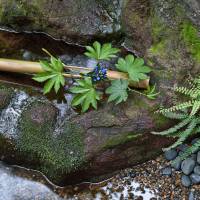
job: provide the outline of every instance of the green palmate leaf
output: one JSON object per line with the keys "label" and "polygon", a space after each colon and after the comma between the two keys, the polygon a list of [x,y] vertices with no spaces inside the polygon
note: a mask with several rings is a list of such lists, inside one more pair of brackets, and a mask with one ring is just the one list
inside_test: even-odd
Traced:
{"label": "green palmate leaf", "polygon": [[91,106],[96,109],[97,107],[97,101],[100,100],[100,96],[99,94],[94,87],[92,81],[90,77],[85,77],[84,80],[79,80],[77,81],[77,85],[71,88],[70,91],[70,92],[75,94],[75,96],[72,101],[72,106],[76,106],[81,105],[82,109],[82,112],[86,112],[89,108]]}
{"label": "green palmate leaf", "polygon": [[126,80],[114,80],[111,82],[111,86],[106,90],[106,94],[110,94],[109,99],[108,97],[108,102],[115,101],[117,105],[118,104],[122,102],[122,101],[126,101],[128,97],[128,92],[127,94],[128,86],[128,81]]}
{"label": "green palmate leaf", "polygon": [[116,55],[114,55],[120,51],[120,50],[116,48],[113,48],[111,44],[109,43],[101,45],[98,41],[94,42],[92,47],[90,46],[86,46],[87,53],[86,51],[85,55],[87,56],[94,59],[99,60],[109,60],[114,57],[116,57]]}
{"label": "green palmate leaf", "polygon": [[46,94],[50,92],[53,87],[56,93],[57,93],[62,85],[63,87],[65,83],[65,79],[63,75],[64,67],[64,66],[61,60],[59,59],[54,58],[56,57],[51,56],[50,63],[46,61],[40,61],[40,64],[44,72],[39,73],[35,75],[34,74],[33,80],[34,80],[41,83],[44,82],[46,82],[43,90],[45,95]]}
{"label": "green palmate leaf", "polygon": [[140,58],[134,58],[134,56],[132,55],[128,55],[124,58],[126,59],[121,58],[118,60],[118,64],[116,64],[117,69],[123,72],[127,72],[129,76],[129,79],[133,81],[140,82],[138,81],[146,79],[148,78],[147,73],[151,72],[151,69],[147,66],[144,65],[144,60]]}

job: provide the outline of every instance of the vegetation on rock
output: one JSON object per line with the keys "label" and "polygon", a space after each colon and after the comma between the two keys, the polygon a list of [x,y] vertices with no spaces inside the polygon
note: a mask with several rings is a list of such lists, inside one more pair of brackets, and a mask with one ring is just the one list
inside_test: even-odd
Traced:
{"label": "vegetation on rock", "polygon": [[[111,86],[106,90],[106,94],[110,95],[108,102],[113,101],[117,104],[127,100],[128,96],[128,91],[132,91],[140,94],[145,96],[150,99],[155,99],[158,94],[155,91],[155,87],[148,87],[146,91],[143,92],[137,91],[129,87],[130,82],[138,83],[142,80],[148,79],[147,74],[152,71],[149,67],[144,64],[144,60],[141,58],[136,58],[132,55],[128,55],[124,58],[119,58],[116,67],[120,72],[124,72],[125,74],[118,73],[117,76],[112,76],[112,72],[109,76],[106,67],[102,66],[98,63],[92,71],[87,68],[79,68],[80,71],[79,74],[74,74],[73,70],[77,70],[79,67],[70,67],[70,72],[65,74],[65,68],[68,69],[60,60],[51,55],[51,62],[49,63],[44,61],[40,61],[42,69],[45,71],[37,74],[32,78],[36,81],[41,82],[45,82],[44,89],[45,94],[49,92],[54,87],[55,92],[57,93],[61,86],[65,86],[65,77],[69,78],[73,78],[82,79],[77,81],[75,86],[70,89],[70,92],[76,94],[72,102],[72,106],[77,106],[81,105],[83,112],[87,111],[90,107],[91,104],[96,110],[97,106],[97,101],[101,99],[101,95],[99,93],[96,89],[99,82],[106,81],[110,78],[111,80]],[[118,53],[120,49],[115,48],[109,43],[102,45],[98,42],[94,42],[93,46],[86,46],[87,52],[84,54],[88,57],[94,59],[98,62],[101,60],[109,60],[114,57],[116,57],[116,53]]]}

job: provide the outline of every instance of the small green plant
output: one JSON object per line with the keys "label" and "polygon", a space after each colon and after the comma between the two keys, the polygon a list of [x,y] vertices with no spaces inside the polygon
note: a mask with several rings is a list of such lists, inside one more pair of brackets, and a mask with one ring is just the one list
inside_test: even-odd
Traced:
{"label": "small green plant", "polygon": [[82,112],[84,112],[88,110],[91,104],[93,108],[97,109],[97,100],[100,100],[100,95],[96,90],[94,87],[94,86],[90,77],[86,77],[82,80],[77,80],[77,86],[72,86],[74,87],[70,88],[70,92],[76,94],[72,101],[72,106],[76,106],[81,105],[82,109]]}
{"label": "small green plant", "polygon": [[[106,82],[111,81],[110,86],[105,90],[105,94],[109,94],[108,102],[114,101],[117,104],[127,100],[128,96],[128,92],[134,92],[145,96],[150,99],[155,99],[158,94],[155,91],[155,86],[152,87],[148,86],[147,90],[140,91],[132,88],[128,85],[131,83],[134,83],[138,85],[141,80],[149,79],[148,74],[152,69],[144,64],[144,60],[140,58],[136,58],[132,55],[128,55],[124,58],[119,58],[116,67],[119,71],[113,71],[109,70],[99,62],[102,60],[109,60],[115,57],[120,50],[116,48],[113,48],[111,44],[109,43],[101,45],[99,42],[94,42],[93,46],[86,46],[86,51],[85,55],[92,59],[96,59],[98,63],[92,70],[88,68],[83,67],[69,66],[65,66],[60,59],[57,59],[48,52],[49,51],[43,50],[51,57],[50,62],[44,61],[40,62],[43,72],[37,74],[32,78],[36,81],[41,83],[45,81],[44,90],[44,95],[50,92],[53,87],[56,93],[65,85],[65,78],[73,78],[78,79],[75,84],[68,90],[75,95],[72,101],[72,107],[81,106],[82,112],[86,112],[90,107],[97,109],[97,102],[103,97],[97,89],[100,82]],[[77,70],[81,72],[77,75]]]}
{"label": "small green plant", "polygon": [[151,69],[147,66],[144,65],[144,60],[141,58],[134,58],[134,56],[132,55],[128,55],[124,58],[126,59],[120,58],[119,57],[118,64],[116,64],[117,69],[120,71],[128,73],[129,78],[132,82],[133,81],[139,82],[140,80],[144,80],[148,78],[147,73],[151,72]]}
{"label": "small green plant", "polygon": [[118,79],[120,80],[115,80],[111,81],[111,85],[110,87],[106,89],[106,93],[111,95],[109,97],[108,99],[108,102],[115,101],[117,105],[118,104],[122,102],[122,101],[126,101],[128,97],[128,81],[126,80],[122,80]]}
{"label": "small green plant", "polygon": [[45,94],[49,93],[52,88],[54,87],[55,92],[57,93],[60,88],[60,87],[65,85],[65,80],[63,75],[64,67],[64,66],[60,59],[56,59],[55,57],[51,56],[51,62],[49,63],[46,61],[40,61],[40,64],[44,72],[36,74],[32,79],[38,82],[46,82],[44,86],[44,94]]}
{"label": "small green plant", "polygon": [[116,57],[116,52],[117,54],[120,50],[116,48],[113,48],[111,44],[109,43],[101,45],[98,41],[94,42],[93,46],[86,46],[87,52],[84,54],[87,56],[94,59],[99,60],[110,60],[112,58]]}
{"label": "small green plant", "polygon": [[[166,118],[173,119],[181,121],[169,129],[159,132],[152,132],[153,134],[165,136],[178,138],[176,142],[172,145],[169,147],[164,149],[164,151],[175,148],[179,145],[183,143],[188,137],[198,133],[200,133],[200,121],[199,112],[198,114],[200,107],[200,79],[199,77],[189,82],[190,87],[177,87],[176,86],[175,91],[185,95],[189,98],[186,102],[178,104],[166,109],[161,109],[157,112],[163,114]],[[179,159],[183,160],[200,148],[200,138],[197,142],[190,147],[173,162],[176,162],[178,158]]]}

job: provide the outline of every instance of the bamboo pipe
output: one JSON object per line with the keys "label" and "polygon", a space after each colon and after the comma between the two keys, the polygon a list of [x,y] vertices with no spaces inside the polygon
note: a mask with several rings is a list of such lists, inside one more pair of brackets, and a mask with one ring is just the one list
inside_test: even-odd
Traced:
{"label": "bamboo pipe", "polygon": [[[0,71],[12,72],[21,73],[26,73],[35,74],[41,72],[43,72],[43,70],[39,62],[23,61],[18,60],[6,59],[0,58]],[[126,80],[128,79],[128,75],[126,73],[115,71],[108,70],[107,72],[107,76],[109,80],[122,79]],[[131,86],[138,88],[145,89],[149,86],[149,79],[145,80],[143,80],[139,82],[131,82],[130,85]],[[89,68],[73,66],[65,66],[65,69],[68,69],[73,70],[73,69],[81,71],[91,71],[91,69]],[[65,77],[71,78],[72,76],[72,75],[64,74]],[[81,76],[80,75],[73,75],[73,77],[75,76],[75,78],[81,78]]]}

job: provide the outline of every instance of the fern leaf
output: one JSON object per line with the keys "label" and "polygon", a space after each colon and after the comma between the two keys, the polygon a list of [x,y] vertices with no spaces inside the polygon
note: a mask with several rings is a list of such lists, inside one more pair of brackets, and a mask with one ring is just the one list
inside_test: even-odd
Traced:
{"label": "fern leaf", "polygon": [[195,88],[189,89],[185,87],[175,87],[174,91],[178,92],[185,95],[190,96],[190,97],[193,96],[194,92],[195,92]]}
{"label": "fern leaf", "polygon": [[174,144],[167,148],[163,149],[165,151],[175,148],[179,145],[183,143],[188,137],[189,136],[190,136],[192,132],[195,128],[197,123],[196,124],[196,120],[192,120],[188,126],[185,131],[183,131],[181,135],[180,136],[180,137]]}
{"label": "fern leaf", "polygon": [[168,135],[174,133],[188,124],[191,120],[191,118],[187,118],[185,119],[176,125],[168,129],[161,132],[152,132],[152,134],[159,135],[163,135],[161,136]]}
{"label": "fern leaf", "polygon": [[184,153],[179,156],[173,161],[172,162],[172,163],[176,163],[178,160],[179,159],[184,160],[185,159],[192,154],[197,151],[200,147],[200,139],[195,142],[197,143],[195,143],[190,147],[188,147]]}
{"label": "fern leaf", "polygon": [[200,108],[200,101],[194,101],[191,113],[189,114],[192,116],[196,114]]}
{"label": "fern leaf", "polygon": [[167,113],[163,113],[164,116],[170,119],[183,119],[189,116],[187,114],[177,113],[169,112],[165,112]]}
{"label": "fern leaf", "polygon": [[190,101],[179,104],[171,107],[167,109],[162,109],[158,111],[163,114],[164,113],[168,112],[172,112],[182,110],[186,108],[192,107],[193,105],[193,101],[190,100]]}

